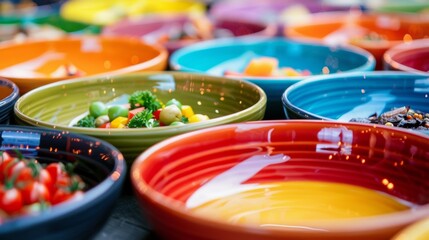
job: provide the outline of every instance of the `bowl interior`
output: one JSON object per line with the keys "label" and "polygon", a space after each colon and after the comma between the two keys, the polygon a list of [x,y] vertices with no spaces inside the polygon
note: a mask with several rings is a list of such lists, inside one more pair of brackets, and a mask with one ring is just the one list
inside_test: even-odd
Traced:
{"label": "bowl interior", "polygon": [[398,45],[390,49],[385,53],[384,58],[384,64],[385,69],[399,70],[403,71],[421,73],[429,73],[429,47],[429,41],[426,39],[421,39]]}
{"label": "bowl interior", "polygon": [[375,113],[379,116],[383,113],[405,106],[409,106],[415,110],[419,110],[423,112],[429,112],[428,97],[429,92],[427,87],[429,82],[427,77],[399,72],[382,72],[346,74],[316,78],[298,84],[286,90],[282,99],[289,118],[302,118],[325,119],[345,121],[349,121],[353,118],[366,118]]}
{"label": "bowl interior", "polygon": [[[131,170],[133,184],[141,198],[146,204],[150,203],[146,210],[152,213],[153,220],[158,224],[167,224],[158,226],[158,231],[169,225],[156,216],[156,211],[161,211],[165,214],[173,215],[171,221],[190,221],[197,226],[206,224],[213,228],[225,231],[239,231],[257,235],[267,235],[273,239],[281,232],[304,238],[312,233],[320,237],[338,234],[344,236],[353,232],[366,231],[391,227],[403,221],[400,225],[415,218],[413,210],[400,211],[371,218],[362,217],[329,221],[325,219],[305,220],[293,222],[326,230],[314,232],[294,228],[259,225],[251,220],[244,223],[233,220],[216,219],[210,214],[200,215],[188,210],[206,202],[231,195],[258,185],[289,181],[304,181],[308,180],[350,184],[381,192],[405,200],[425,212],[429,211],[429,204],[427,157],[427,138],[404,131],[368,125],[306,120],[308,121],[262,121],[228,125],[194,132],[172,138],[154,146],[138,157]],[[224,224],[239,225],[234,230],[227,229]],[[270,189],[266,189],[266,197],[270,196]],[[243,204],[247,203],[245,199],[239,199]],[[390,234],[395,233],[390,229]]]}

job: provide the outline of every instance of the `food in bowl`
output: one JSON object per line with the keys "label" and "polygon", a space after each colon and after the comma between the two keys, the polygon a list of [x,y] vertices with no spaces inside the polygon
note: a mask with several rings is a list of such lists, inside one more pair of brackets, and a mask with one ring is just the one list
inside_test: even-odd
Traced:
{"label": "food in bowl", "polygon": [[100,101],[92,102],[89,107],[89,112],[83,114],[84,116],[79,116],[71,121],[70,125],[78,127],[103,128],[148,128],[164,126],[175,126],[203,121],[210,118],[206,115],[195,113],[191,105],[182,105],[182,103],[174,98],[170,99],[164,104],[149,90],[136,91],[130,95],[125,94],[119,97],[114,103],[106,104]]}
{"label": "food in bowl", "polygon": [[29,214],[35,214],[46,210],[52,206],[71,200],[77,200],[81,199],[86,185],[79,175],[74,172],[74,169],[79,162],[78,160],[73,164],[69,163],[66,165],[60,162],[45,163],[43,164],[33,158],[26,158],[18,151],[11,152],[5,151],[0,151],[0,224],[13,218]]}
{"label": "food in bowl", "polygon": [[[156,144],[140,155],[133,164],[131,171],[131,179],[138,198],[155,231],[166,239],[388,239],[409,223],[427,216],[429,209],[427,182],[427,136],[400,129],[373,124],[308,120],[279,120],[275,121],[261,121],[224,125],[176,136]],[[213,233],[207,238],[207,232]]]}
{"label": "food in bowl", "polygon": [[393,126],[418,130],[429,130],[429,113],[424,113],[420,111],[411,109],[409,106],[402,106],[404,107],[397,108],[387,112],[382,113],[379,117],[376,112],[367,118],[353,118],[349,121],[353,122],[370,123],[382,124],[388,126]]}

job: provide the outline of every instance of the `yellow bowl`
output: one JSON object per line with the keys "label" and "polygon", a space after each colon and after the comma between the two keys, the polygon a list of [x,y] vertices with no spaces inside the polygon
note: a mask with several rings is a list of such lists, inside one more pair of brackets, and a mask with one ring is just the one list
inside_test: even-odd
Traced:
{"label": "yellow bowl", "polygon": [[124,18],[147,14],[162,13],[168,14],[175,13],[201,13],[205,12],[205,7],[201,2],[192,0],[183,0],[179,1],[175,0],[107,0],[99,1],[77,0],[71,0],[63,4],[60,10],[60,14],[66,19],[90,24],[103,25],[107,25],[112,24]]}
{"label": "yellow bowl", "polygon": [[394,240],[425,240],[429,239],[429,218],[427,218],[416,222],[415,223],[410,225],[402,230],[396,235],[391,239]]}
{"label": "yellow bowl", "polygon": [[[61,80],[79,77],[106,74],[112,75],[149,70],[164,70],[167,64],[168,52],[164,47],[145,43],[142,40],[120,37],[82,36],[84,37],[72,37],[53,40],[33,40],[22,43],[3,42],[0,46],[0,76],[8,79],[14,82],[18,85],[21,94],[28,92],[32,89],[43,85]],[[66,74],[70,72],[64,71],[68,67],[76,69],[76,74]]]}

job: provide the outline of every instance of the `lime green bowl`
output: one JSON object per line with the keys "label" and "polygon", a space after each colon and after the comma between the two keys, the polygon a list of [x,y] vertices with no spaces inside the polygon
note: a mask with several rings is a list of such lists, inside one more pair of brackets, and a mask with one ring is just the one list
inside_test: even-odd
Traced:
{"label": "lime green bowl", "polygon": [[[265,112],[267,98],[265,92],[255,84],[244,80],[233,79],[189,73],[175,72],[143,72],[107,77],[90,77],[56,82],[31,90],[19,98],[14,107],[15,119],[18,124],[25,125],[30,125],[79,133],[88,135],[102,139],[117,147],[125,157],[128,163],[132,162],[137,156],[153,144],[172,136],[195,130],[224,124],[262,119]],[[163,103],[175,97],[183,104],[192,106],[194,112],[208,115],[210,120],[178,126],[169,126],[152,128],[112,129],[73,127],[73,122],[88,111],[90,103],[94,101],[112,102],[132,93],[137,90],[151,90]]]}

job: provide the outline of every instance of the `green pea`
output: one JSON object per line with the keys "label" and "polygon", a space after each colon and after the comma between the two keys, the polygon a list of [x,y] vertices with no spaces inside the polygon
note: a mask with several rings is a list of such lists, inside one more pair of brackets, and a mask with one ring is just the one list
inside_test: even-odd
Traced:
{"label": "green pea", "polygon": [[110,121],[112,121],[118,117],[128,117],[129,110],[125,106],[119,105],[114,105],[116,106],[111,106],[108,110],[108,116]]}
{"label": "green pea", "polygon": [[103,102],[99,101],[94,101],[96,102],[92,102],[89,107],[89,111],[90,115],[96,118],[103,115],[107,115],[108,109],[106,105]]}

